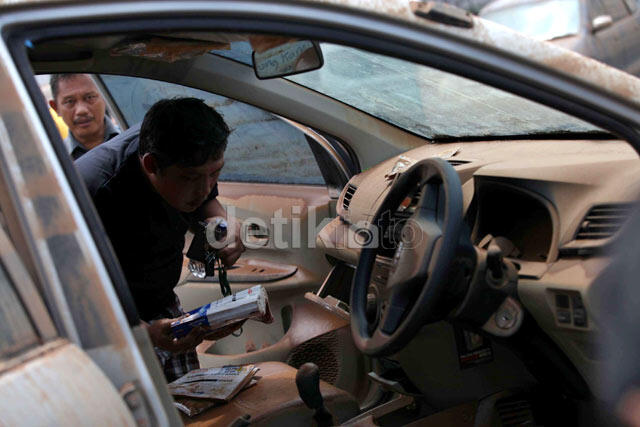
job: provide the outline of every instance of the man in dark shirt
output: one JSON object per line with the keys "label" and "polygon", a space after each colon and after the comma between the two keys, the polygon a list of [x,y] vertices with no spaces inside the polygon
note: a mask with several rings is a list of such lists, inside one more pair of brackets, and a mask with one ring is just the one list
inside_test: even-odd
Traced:
{"label": "man in dark shirt", "polygon": [[[213,217],[226,217],[226,212],[217,199],[217,180],[224,163],[223,157],[229,130],[219,113],[200,100],[192,98],[161,100],[152,106],[145,116],[141,126],[135,126],[107,143],[102,144],[85,154],[76,164],[89,190],[126,277],[141,319],[146,322],[148,331],[164,369],[168,382],[199,366],[194,349],[203,339],[204,331],[199,327],[183,338],[177,340],[171,336],[170,323],[183,313],[173,289],[179,279],[183,263],[183,252],[186,231],[200,220]],[[244,249],[238,233],[234,233],[233,243],[220,251],[219,255],[228,267],[237,260]]]}

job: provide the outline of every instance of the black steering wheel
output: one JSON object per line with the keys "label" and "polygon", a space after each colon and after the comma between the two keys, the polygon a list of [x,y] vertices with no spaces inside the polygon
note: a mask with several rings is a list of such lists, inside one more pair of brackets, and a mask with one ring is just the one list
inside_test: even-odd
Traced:
{"label": "black steering wheel", "polygon": [[[404,347],[415,335],[425,323],[441,320],[437,307],[447,283],[448,272],[456,253],[462,226],[462,188],[458,174],[448,162],[439,158],[430,158],[416,163],[398,177],[378,209],[368,231],[380,240],[393,221],[394,214],[406,198],[422,190],[414,211],[404,224],[388,273],[385,285],[372,285],[371,279],[380,245],[369,245],[362,248],[351,291],[351,330],[357,348],[366,354],[373,356],[384,356],[392,354]],[[370,286],[377,286],[377,296],[368,295]],[[375,304],[375,316],[371,316],[371,304]]]}

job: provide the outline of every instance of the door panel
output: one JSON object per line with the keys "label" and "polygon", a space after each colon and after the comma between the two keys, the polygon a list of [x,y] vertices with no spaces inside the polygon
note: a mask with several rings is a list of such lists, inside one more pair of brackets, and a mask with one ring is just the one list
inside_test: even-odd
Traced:
{"label": "door panel", "polygon": [[[274,324],[266,325],[256,322],[246,322],[240,338],[229,337],[215,343],[215,352],[219,354],[237,354],[268,347],[278,342],[289,328],[293,306],[304,301],[304,293],[317,290],[330,267],[322,252],[315,247],[315,237],[323,222],[330,217],[330,198],[326,187],[314,186],[220,182],[219,187],[219,201],[228,208],[228,214],[247,224],[259,223],[268,237],[267,245],[248,247],[238,262],[239,267],[228,270],[231,288],[235,292],[259,283],[267,289],[271,309],[275,319]],[[191,310],[205,303],[221,297],[217,279],[195,280],[184,264],[182,284],[175,289],[185,310]]]}
{"label": "door panel", "polygon": [[[326,187],[318,186],[220,182],[219,187],[219,199],[232,215],[248,225],[257,224],[268,231],[269,240],[266,245],[254,244],[252,248],[248,248],[244,258],[252,258],[304,267],[321,278],[328,273],[329,265],[323,255],[319,254],[315,247],[315,239],[318,231],[322,228],[321,223],[332,216],[331,201]],[[251,245],[253,232],[249,230],[247,240]]]}

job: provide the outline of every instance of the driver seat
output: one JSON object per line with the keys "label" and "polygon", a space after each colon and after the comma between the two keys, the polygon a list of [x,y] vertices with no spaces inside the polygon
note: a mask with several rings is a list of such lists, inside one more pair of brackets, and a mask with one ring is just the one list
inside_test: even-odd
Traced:
{"label": "driver seat", "polygon": [[[249,422],[251,426],[260,425],[312,425],[314,412],[305,405],[299,396],[295,381],[297,370],[283,362],[263,362],[254,364],[261,369],[257,373],[261,378],[256,385],[242,391],[228,403],[208,410],[197,416],[190,418],[185,415],[181,414],[185,426],[210,426],[215,425],[228,426],[238,419],[250,414]],[[359,411],[358,403],[352,395],[324,381],[320,381],[320,391],[324,400],[325,406],[332,415],[335,424],[340,424],[356,416]]]}

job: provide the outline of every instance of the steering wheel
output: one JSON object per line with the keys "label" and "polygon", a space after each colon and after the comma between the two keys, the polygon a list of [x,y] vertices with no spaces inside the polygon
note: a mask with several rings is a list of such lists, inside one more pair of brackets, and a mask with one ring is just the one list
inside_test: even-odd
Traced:
{"label": "steering wheel", "polygon": [[[421,189],[421,193],[413,213],[402,226],[401,236],[392,260],[386,285],[374,285],[371,279],[380,245],[368,245],[362,248],[351,291],[351,330],[356,347],[365,354],[378,357],[393,354],[402,348],[411,340],[424,324],[439,320],[437,308],[446,286],[449,269],[456,253],[462,226],[462,188],[458,174],[448,162],[439,158],[430,158],[416,163],[400,175],[390,189],[371,222],[369,232],[381,240],[385,230],[392,225],[394,214],[405,199]],[[375,317],[367,314],[367,304],[375,304]],[[368,296],[370,286],[376,286],[377,297]]]}

